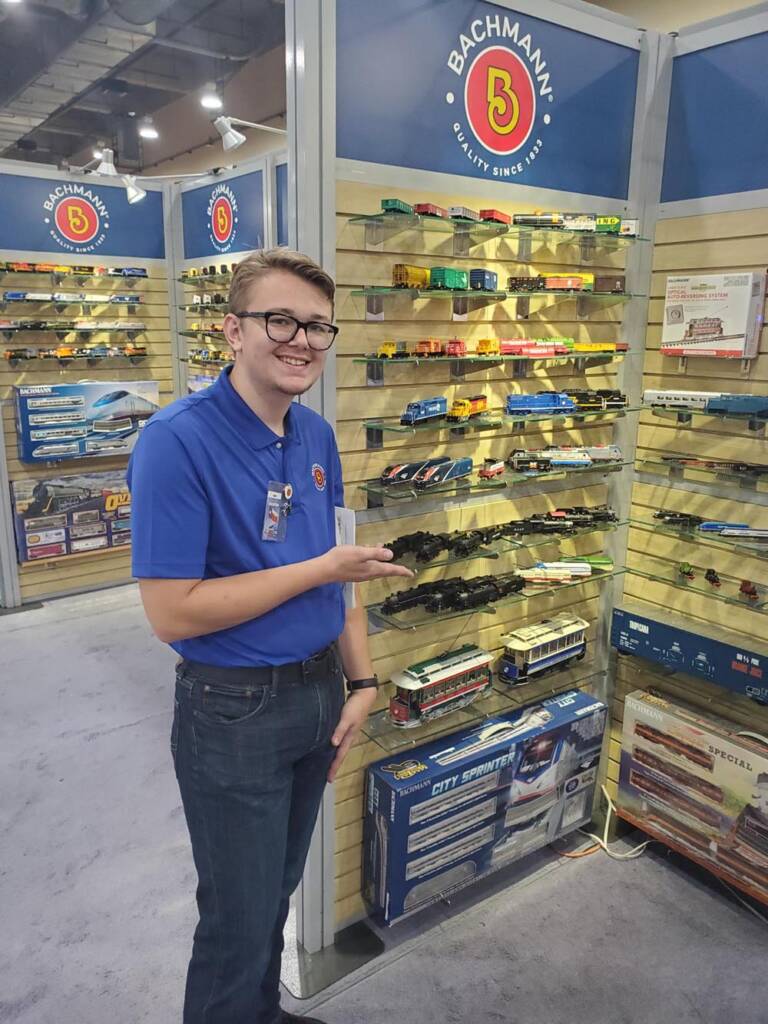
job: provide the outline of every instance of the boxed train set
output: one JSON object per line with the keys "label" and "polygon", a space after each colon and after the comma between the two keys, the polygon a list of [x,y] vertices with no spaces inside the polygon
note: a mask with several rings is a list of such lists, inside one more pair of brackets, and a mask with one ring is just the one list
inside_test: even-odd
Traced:
{"label": "boxed train set", "polygon": [[661,354],[673,356],[703,356],[748,359],[757,355],[763,318],[766,284],[766,271],[699,275],[671,275],[667,277],[661,344]]}
{"label": "boxed train set", "polygon": [[756,734],[740,733],[734,723],[637,690],[625,698],[618,805],[620,816],[679,850],[762,901],[768,903],[768,741],[759,739]]}
{"label": "boxed train set", "polygon": [[390,758],[368,766],[364,834],[363,894],[373,917],[388,926],[571,832],[590,821],[607,712],[604,703],[580,691],[570,691],[507,714],[497,716],[410,750],[407,757]]}
{"label": "boxed train set", "polygon": [[37,463],[87,457],[107,457],[130,454],[140,431],[159,406],[159,387],[157,381],[105,381],[15,387],[18,454],[22,462]]}
{"label": "boxed train set", "polygon": [[124,546],[131,542],[131,500],[124,469],[106,472],[66,476],[43,480],[15,480],[11,486],[17,548],[19,563]]}

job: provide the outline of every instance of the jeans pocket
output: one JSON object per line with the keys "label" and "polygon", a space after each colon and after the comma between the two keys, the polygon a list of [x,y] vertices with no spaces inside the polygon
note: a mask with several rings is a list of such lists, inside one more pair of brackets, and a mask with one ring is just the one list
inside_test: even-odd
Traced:
{"label": "jeans pocket", "polygon": [[203,685],[198,692],[198,697],[193,707],[192,714],[196,721],[208,726],[232,727],[254,721],[263,714],[267,707],[270,695],[270,688],[266,686],[256,687],[251,690],[238,690],[207,685]]}
{"label": "jeans pocket", "polygon": [[179,702],[177,698],[174,698],[174,711],[171,732],[170,743],[170,747],[173,758],[175,759],[178,748],[179,728],[179,719],[180,713]]}

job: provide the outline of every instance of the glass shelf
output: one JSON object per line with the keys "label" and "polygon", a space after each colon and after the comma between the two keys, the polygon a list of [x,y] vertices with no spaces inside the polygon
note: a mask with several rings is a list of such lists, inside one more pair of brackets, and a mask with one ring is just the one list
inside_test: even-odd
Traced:
{"label": "glass shelf", "polygon": [[396,231],[417,230],[447,234],[469,234],[477,245],[492,238],[505,236],[514,238],[556,242],[555,244],[589,242],[606,249],[623,249],[636,242],[648,242],[648,238],[641,236],[623,236],[610,233],[600,233],[589,231],[573,231],[556,228],[535,228],[487,221],[457,220],[426,215],[399,213],[392,211],[351,217],[348,223]]}
{"label": "glass shelf", "polygon": [[144,305],[139,296],[122,296],[120,301],[115,301],[113,294],[105,292],[103,298],[86,300],[80,299],[61,300],[52,298],[48,299],[5,300],[0,295],[0,310],[4,310],[8,306],[30,306],[34,307],[47,306],[52,306],[58,310],[68,306],[77,306],[89,308],[93,306],[109,305],[118,307],[122,306],[126,307]]}
{"label": "glass shelf", "polygon": [[555,594],[564,590],[595,582],[601,583],[629,571],[624,568],[608,570],[593,569],[592,576],[557,585],[529,585],[523,591],[509,595],[498,601],[466,610],[451,610],[444,613],[430,613],[420,606],[400,613],[390,614],[381,611],[381,602],[368,607],[367,611],[374,624],[380,627],[404,631],[412,630],[422,626],[478,614],[496,614],[497,609],[504,608],[538,596]]}
{"label": "glass shelf", "polygon": [[194,312],[201,314],[208,312],[216,312],[229,309],[228,303],[192,303],[190,304],[183,304],[178,306],[178,310]]}
{"label": "glass shelf", "polygon": [[463,422],[447,422],[444,417],[426,422],[412,425],[405,425],[395,421],[386,421],[382,419],[365,420],[362,425],[368,430],[414,435],[424,432],[439,432],[444,430],[477,431],[500,429],[504,424],[504,419],[500,411],[491,411],[488,416],[478,416]]}
{"label": "glass shelf", "polygon": [[147,358],[148,353],[136,354],[129,354],[123,351],[112,352],[107,355],[101,355],[83,354],[69,357],[43,356],[28,357],[15,359],[7,357],[7,362],[11,365],[16,366],[28,363],[41,361],[45,363],[57,362],[62,365],[78,360],[85,360],[89,363],[103,362],[112,359],[128,359],[132,364],[140,362]]}
{"label": "glass shelf", "polygon": [[706,417],[722,421],[729,420],[745,422],[749,425],[749,430],[765,430],[768,419],[754,414],[733,412],[729,413],[710,412],[705,410],[681,408],[671,408],[643,405],[643,409],[649,411],[655,416],[666,419],[674,419],[678,425],[685,426],[692,425],[691,421],[695,417]]}
{"label": "glass shelf", "polygon": [[230,359],[216,360],[217,359],[203,360],[196,358],[188,358],[186,359],[181,359],[180,362],[187,362],[192,367],[204,368],[209,367],[224,367],[229,365],[233,361]]}
{"label": "glass shelf", "polygon": [[352,362],[356,364],[376,363],[385,366],[396,366],[402,364],[431,365],[438,363],[447,363],[452,364],[461,363],[476,364],[478,369],[506,362],[521,363],[541,362],[563,364],[574,361],[610,362],[620,360],[627,353],[628,349],[620,349],[613,352],[578,352],[556,355],[479,355],[473,354],[461,356],[412,356],[392,358],[374,356],[354,357]]}
{"label": "glass shelf", "polygon": [[92,280],[119,281],[127,287],[131,287],[138,280],[148,280],[149,275],[135,275],[84,273],[67,273],[51,270],[46,271],[40,270],[27,271],[11,270],[1,270],[0,275],[0,280],[9,277],[22,276],[26,279],[41,276],[61,281],[70,279],[78,281]]}
{"label": "glass shelf", "polygon": [[639,411],[640,407],[634,406],[627,406],[622,408],[590,411],[567,411],[545,414],[518,414],[506,413],[503,420],[514,429],[518,429],[520,425],[524,428],[527,423],[544,421],[561,422],[568,419],[583,420],[608,416],[624,417],[626,413]]}
{"label": "glass shelf", "polygon": [[177,332],[181,336],[195,339],[214,338],[218,340],[224,340],[225,337],[223,332],[209,331],[196,331],[182,330]]}
{"label": "glass shelf", "polygon": [[500,301],[509,298],[526,298],[548,296],[564,297],[577,299],[626,301],[636,297],[647,297],[639,293],[620,292],[603,292],[568,290],[508,291],[429,289],[415,289],[386,286],[373,286],[352,290],[351,295],[357,297],[391,298],[400,296],[412,299],[410,300],[439,298],[446,299],[484,297],[494,298]]}
{"label": "glass shelf", "polygon": [[768,490],[768,464],[763,473],[748,473],[727,469],[722,469],[699,466],[685,465],[667,460],[663,458],[649,458],[636,461],[636,466],[639,472],[645,472],[671,479],[686,479],[694,482],[701,477],[724,484],[749,490]]}
{"label": "glass shelf", "polygon": [[[604,673],[597,671],[593,664],[580,663],[576,667],[542,675],[518,686],[509,686],[495,679],[488,692],[466,707],[449,712],[443,716],[408,728],[393,725],[386,710],[370,715],[362,729],[363,734],[387,753],[405,750],[456,731],[492,716],[516,711],[525,704],[576,688],[585,686],[589,682],[603,677]],[[542,690],[542,686],[546,681],[550,685]]]}
{"label": "glass shelf", "polygon": [[60,335],[74,333],[81,334],[105,332],[110,333],[145,334],[154,330],[143,325],[132,326],[129,322],[120,327],[80,326],[63,325],[41,328],[19,327],[10,327],[0,326],[0,335],[6,335],[14,333],[27,333]]}
{"label": "glass shelf", "polygon": [[704,578],[705,569],[695,568],[696,576],[695,580],[687,580],[680,575],[675,566],[670,566],[668,575],[632,568],[626,569],[628,573],[681,590],[712,597],[731,605],[735,605],[764,614],[768,614],[768,587],[756,584],[757,597],[752,599],[738,592],[742,580],[723,574],[718,574],[722,583],[721,588],[717,588],[708,583]]}
{"label": "glass shelf", "polygon": [[183,285],[194,286],[201,284],[230,284],[232,274],[228,272],[224,274],[202,275],[198,275],[191,277],[180,277],[176,280]]}
{"label": "glass shelf", "polygon": [[[467,481],[460,490],[475,493],[485,490],[495,490],[541,478],[551,480],[562,479],[575,474],[617,472],[628,466],[634,465],[632,461],[595,463],[589,466],[542,472],[517,472],[507,469],[503,475],[487,481]],[[359,485],[360,489],[373,496],[383,499],[388,498],[394,501],[413,501],[429,499],[433,494],[443,494],[449,491],[456,491],[463,481],[450,481],[444,486],[418,490],[410,484],[403,484],[386,486],[379,481],[369,481]]]}
{"label": "glass shelf", "polygon": [[483,545],[468,555],[460,556],[443,553],[433,560],[426,562],[417,560],[408,553],[397,560],[398,564],[403,564],[417,571],[455,565],[464,562],[484,559],[497,560],[506,554],[553,544],[559,545],[565,541],[574,540],[591,534],[613,532],[620,527],[628,525],[629,520],[610,523],[601,523],[580,528],[568,533],[534,533],[526,535],[518,540],[513,538],[501,538]]}
{"label": "glass shelf", "polygon": [[629,520],[632,525],[655,531],[668,536],[691,543],[708,542],[719,544],[734,551],[751,556],[768,560],[768,537],[764,540],[746,538],[742,540],[733,536],[723,536],[713,531],[701,531],[694,527],[690,528],[677,527],[652,518],[643,518],[639,517]]}

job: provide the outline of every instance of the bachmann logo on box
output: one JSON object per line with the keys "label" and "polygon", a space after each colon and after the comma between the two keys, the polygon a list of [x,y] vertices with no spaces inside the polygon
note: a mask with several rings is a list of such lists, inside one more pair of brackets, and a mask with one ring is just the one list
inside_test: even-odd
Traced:
{"label": "bachmann logo on box", "polygon": [[[446,65],[460,81],[463,92],[463,111],[458,112],[452,127],[456,141],[469,161],[489,177],[506,178],[518,176],[537,159],[544,145],[544,133],[552,121],[551,106],[555,100],[545,57],[528,32],[524,32],[517,20],[498,14],[475,19],[459,37],[456,48],[450,52]],[[449,108],[461,102],[461,96],[449,89],[445,98]]]}

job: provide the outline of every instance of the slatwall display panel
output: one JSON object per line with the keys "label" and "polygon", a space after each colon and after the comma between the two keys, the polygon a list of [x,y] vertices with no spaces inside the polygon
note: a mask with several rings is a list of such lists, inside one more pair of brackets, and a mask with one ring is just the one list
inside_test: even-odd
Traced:
{"label": "slatwall display panel", "polygon": [[[53,477],[125,469],[126,457],[105,457],[46,462],[38,466],[21,462],[18,457],[13,386],[57,383],[157,380],[161,406],[173,400],[174,392],[167,278],[164,266],[152,266],[146,278],[92,277],[81,283],[68,278],[52,286],[50,275],[22,273],[3,275],[0,292],[12,290],[78,292],[113,294],[135,294],[143,300],[130,308],[120,303],[89,304],[88,314],[81,313],[80,303],[54,309],[54,303],[5,306],[4,318],[53,320],[86,319],[145,323],[147,329],[136,334],[134,343],[146,346],[147,356],[132,362],[122,357],[87,362],[84,358],[63,362],[53,358],[13,362],[3,358],[0,362],[0,396],[9,480],[41,480]],[[121,548],[75,554],[25,563],[18,567],[21,595],[23,603],[130,581],[130,545]],[[53,333],[31,331],[4,336],[0,330],[0,349],[23,348],[45,349],[70,344],[76,348],[92,345],[122,346],[130,339],[125,335],[106,331],[89,333],[81,338],[74,331],[59,338]],[[128,257],[115,265],[132,265]]]}
{"label": "slatwall display panel", "polygon": [[[768,634],[768,614],[738,592],[742,579],[768,587],[768,560],[724,540],[694,532],[682,535],[653,528],[653,514],[660,508],[764,528],[768,527],[768,477],[740,481],[691,468],[671,477],[656,464],[665,456],[685,456],[768,464],[768,444],[764,430],[751,431],[745,422],[696,415],[689,426],[644,410],[639,417],[637,468],[643,474],[633,487],[631,519],[624,590],[630,600],[643,600],[650,616],[662,620],[669,610],[690,620],[690,629],[706,635],[714,625],[729,630],[736,644],[741,640],[748,649]],[[768,330],[762,330],[758,356],[745,367],[740,360],[689,357],[686,362],[660,354],[663,308],[667,274],[761,270],[765,267],[768,248],[768,208],[658,221],[655,243],[643,388],[667,390],[675,389],[768,394]],[[624,695],[632,690],[654,688],[660,693],[723,716],[754,731],[768,734],[768,709],[700,678],[664,674],[657,666],[638,658],[620,656],[617,661],[616,696],[612,712],[612,734],[607,786],[614,799],[617,791]],[[703,578],[710,567],[721,577],[721,588],[713,587]],[[677,567],[688,561],[696,579],[685,582]],[[632,568],[647,575],[632,575]]]}
{"label": "slatwall display panel", "polygon": [[[534,208],[516,204],[482,203],[465,195],[425,195],[398,188],[340,182],[337,186],[337,321],[341,327],[336,353],[336,431],[344,472],[347,505],[364,510],[368,498],[359,484],[376,479],[387,465],[440,455],[472,455],[476,471],[486,457],[504,459],[514,447],[611,443],[613,435],[612,417],[532,423],[515,433],[510,426],[455,436],[446,431],[384,432],[381,449],[367,450],[366,419],[398,420],[408,402],[441,394],[449,399],[486,393],[491,409],[502,409],[508,393],[579,387],[616,388],[618,360],[587,364],[579,370],[571,363],[530,363],[526,377],[513,377],[511,363],[472,369],[463,380],[451,379],[450,363],[387,363],[381,385],[367,385],[364,358],[390,339],[414,344],[427,337],[462,338],[471,352],[482,337],[563,337],[592,342],[625,341],[620,329],[624,303],[594,303],[587,319],[579,319],[575,297],[531,297],[529,319],[517,320],[514,299],[469,310],[466,321],[452,320],[450,300],[391,298],[383,301],[384,320],[366,321],[366,298],[351,293],[365,287],[391,285],[393,263],[496,270],[502,291],[509,275],[562,272],[622,272],[624,254],[611,252],[581,264],[578,245],[559,245],[555,250],[534,242],[532,263],[518,262],[517,243],[504,237],[472,247],[469,257],[455,257],[450,234],[416,230],[400,231],[372,247],[363,226],[350,218],[377,213],[382,198],[394,195],[408,203],[431,200],[440,205],[493,206],[509,214]],[[480,611],[456,618],[437,618],[425,628],[376,632],[369,638],[376,672],[383,682],[374,713],[386,709],[394,689],[388,681],[394,671],[469,641],[500,655],[502,633],[564,610],[581,615],[590,622],[587,657],[574,672],[554,673],[509,692],[520,705],[576,685],[588,688],[594,637],[601,585],[594,579],[574,587],[496,606],[495,614]],[[588,477],[568,476],[542,484],[541,493],[518,497],[513,486],[502,493],[490,491],[488,501],[459,505],[453,495],[443,510],[424,512],[417,503],[397,503],[398,518],[357,524],[359,543],[380,543],[420,530],[438,533],[492,525],[560,507],[597,505],[607,500],[604,478],[598,474]],[[344,765],[336,786],[336,921],[340,927],[364,915],[361,886],[363,799],[366,765],[387,756],[386,748],[362,736]],[[418,565],[418,580],[376,581],[362,588],[365,604],[376,604],[396,590],[429,580],[503,573],[545,559],[603,553],[605,534],[597,531],[559,541],[555,538],[497,559],[471,559],[445,566]],[[408,740],[425,743],[434,731],[449,728],[449,717],[407,731]],[[458,717],[455,729],[466,723]]]}

